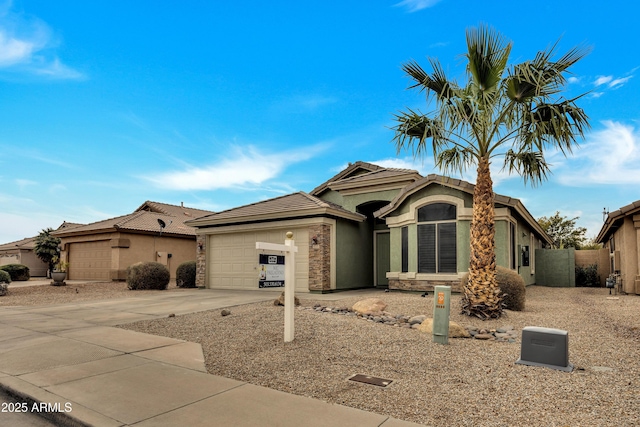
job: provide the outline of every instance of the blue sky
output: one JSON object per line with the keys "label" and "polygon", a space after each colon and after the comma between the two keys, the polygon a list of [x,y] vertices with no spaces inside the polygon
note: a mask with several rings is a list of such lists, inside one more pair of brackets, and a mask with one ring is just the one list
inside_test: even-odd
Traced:
{"label": "blue sky", "polygon": [[[636,1],[543,1],[524,7],[507,0],[480,2],[475,0],[225,1],[14,0],[0,4],[0,244],[35,235],[44,227],[58,227],[63,221],[87,223],[129,213],[146,200],[177,204],[217,211],[301,190],[309,191],[351,162],[359,160],[390,166],[417,168],[423,174],[434,173],[432,157],[414,160],[408,152],[397,153],[392,141],[393,114],[408,107],[425,110],[424,96],[406,89],[409,83],[400,66],[413,58],[428,69],[427,57],[437,57],[451,76],[464,78],[465,29],[486,22],[513,41],[512,62],[527,60],[559,40],[558,54],[578,45],[590,45],[593,51],[574,67],[566,96],[592,91],[579,102],[591,119],[592,128],[571,159],[548,153],[554,175],[538,188],[526,187],[518,176],[508,176],[494,168],[495,192],[521,199],[535,218],[556,212],[579,219],[593,237],[600,230],[604,206],[613,211],[640,198],[640,56],[638,52],[637,16],[640,8]],[[470,170],[463,178],[474,182],[474,173]]]}

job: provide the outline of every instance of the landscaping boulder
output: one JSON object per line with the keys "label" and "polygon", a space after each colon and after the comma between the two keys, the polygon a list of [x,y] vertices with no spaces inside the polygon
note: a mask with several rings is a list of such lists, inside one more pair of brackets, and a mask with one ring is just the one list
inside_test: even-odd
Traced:
{"label": "landscaping boulder", "polygon": [[[280,296],[275,300],[274,301],[274,305],[277,306],[284,306],[285,304],[285,294],[283,291]],[[299,306],[300,304],[298,297],[294,296],[294,304],[295,306]]]}
{"label": "landscaping boulder", "polygon": [[[471,336],[467,329],[452,321],[449,321],[449,338],[468,338]],[[416,329],[424,333],[433,334],[433,318],[426,318]]]}
{"label": "landscaping boulder", "polygon": [[8,284],[6,283],[0,283],[0,296],[3,296],[7,294],[8,292]]}
{"label": "landscaping boulder", "polygon": [[387,305],[385,302],[378,298],[368,298],[357,302],[353,305],[352,310],[358,313],[363,314],[378,313],[382,312],[386,309]]}

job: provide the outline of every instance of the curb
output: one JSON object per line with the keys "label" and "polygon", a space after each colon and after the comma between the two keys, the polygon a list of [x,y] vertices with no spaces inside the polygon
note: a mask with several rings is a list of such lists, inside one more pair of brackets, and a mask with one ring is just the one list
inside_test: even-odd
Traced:
{"label": "curb", "polygon": [[[92,427],[92,426],[64,412],[30,412],[39,417],[52,422],[61,427]],[[22,392],[4,384],[0,384],[0,389],[11,398],[16,400],[20,403],[26,403],[31,408],[34,404],[39,405],[43,403]]]}

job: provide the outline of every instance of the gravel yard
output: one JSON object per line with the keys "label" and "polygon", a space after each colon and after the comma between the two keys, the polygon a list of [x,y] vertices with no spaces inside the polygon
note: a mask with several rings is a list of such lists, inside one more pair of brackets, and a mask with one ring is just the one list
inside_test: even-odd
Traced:
{"label": "gravel yard", "polygon": [[[312,397],[431,426],[640,426],[640,297],[620,295],[611,300],[605,288],[548,288],[532,286],[527,289],[526,311],[510,312],[503,319],[484,322],[457,314],[460,296],[453,295],[451,319],[461,324],[489,328],[511,325],[520,331],[525,325],[569,330],[570,361],[576,368],[572,373],[514,364],[520,355],[520,344],[466,339],[449,339],[449,345],[433,344],[430,336],[413,330],[364,321],[355,317],[307,310],[317,303],[334,307],[354,305],[358,298],[346,298],[331,302],[314,300],[312,295],[299,294],[303,306],[295,311],[295,341],[283,343],[283,309],[269,302],[230,307],[231,315],[223,317],[218,310],[123,325],[123,328],[196,342],[202,345],[208,372],[296,394]],[[0,300],[0,306],[26,299],[46,303],[79,301],[94,293],[94,298],[131,297],[140,293],[126,290],[126,285],[109,283],[61,290],[46,286],[28,296],[19,296],[16,288]],[[421,298],[419,294],[389,292],[380,294],[391,314],[419,315],[432,313],[433,297]],[[353,374],[362,374],[393,380],[385,389],[348,380]],[[52,290],[57,292],[55,296],[41,297],[35,294]],[[168,292],[181,292],[175,287]]]}
{"label": "gravel yard", "polygon": [[[231,316],[221,317],[219,310],[126,325],[125,328],[202,343],[209,373],[429,425],[443,426],[640,426],[640,297],[631,295],[609,300],[607,289],[528,287],[527,306],[525,312],[510,312],[501,320],[484,322],[456,314],[460,296],[452,296],[452,319],[461,324],[495,328],[510,324],[519,330],[528,325],[569,330],[570,361],[577,367],[572,373],[514,364],[520,355],[520,340],[514,344],[468,339],[451,339],[447,346],[432,343],[431,337],[414,330],[388,326],[351,317],[297,308],[295,315],[295,341],[283,344],[283,308],[263,303],[231,308]],[[396,314],[432,314],[433,297],[421,298],[419,294],[391,293],[379,295],[388,305],[387,311]],[[392,380],[393,384],[383,388],[347,381],[353,374],[363,374]],[[300,295],[303,308],[328,302],[313,301],[313,295]],[[350,306],[358,300],[351,298],[329,303],[333,306]]]}
{"label": "gravel yard", "polygon": [[[27,306],[68,303],[106,299],[125,298],[138,297],[159,292],[158,290],[138,291],[129,291],[125,282],[113,282],[95,282],[72,284],[65,286],[53,286],[49,285],[27,286],[20,287],[9,285],[9,292],[7,295],[0,297],[0,307],[5,306]],[[183,291],[183,289],[177,288],[173,282],[166,291],[175,292]]]}

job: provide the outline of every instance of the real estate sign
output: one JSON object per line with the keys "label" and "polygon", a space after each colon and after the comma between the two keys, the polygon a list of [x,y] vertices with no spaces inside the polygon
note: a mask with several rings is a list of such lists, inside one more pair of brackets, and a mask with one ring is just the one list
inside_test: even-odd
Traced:
{"label": "real estate sign", "polygon": [[285,285],[285,257],[282,255],[259,254],[259,288],[284,287]]}

